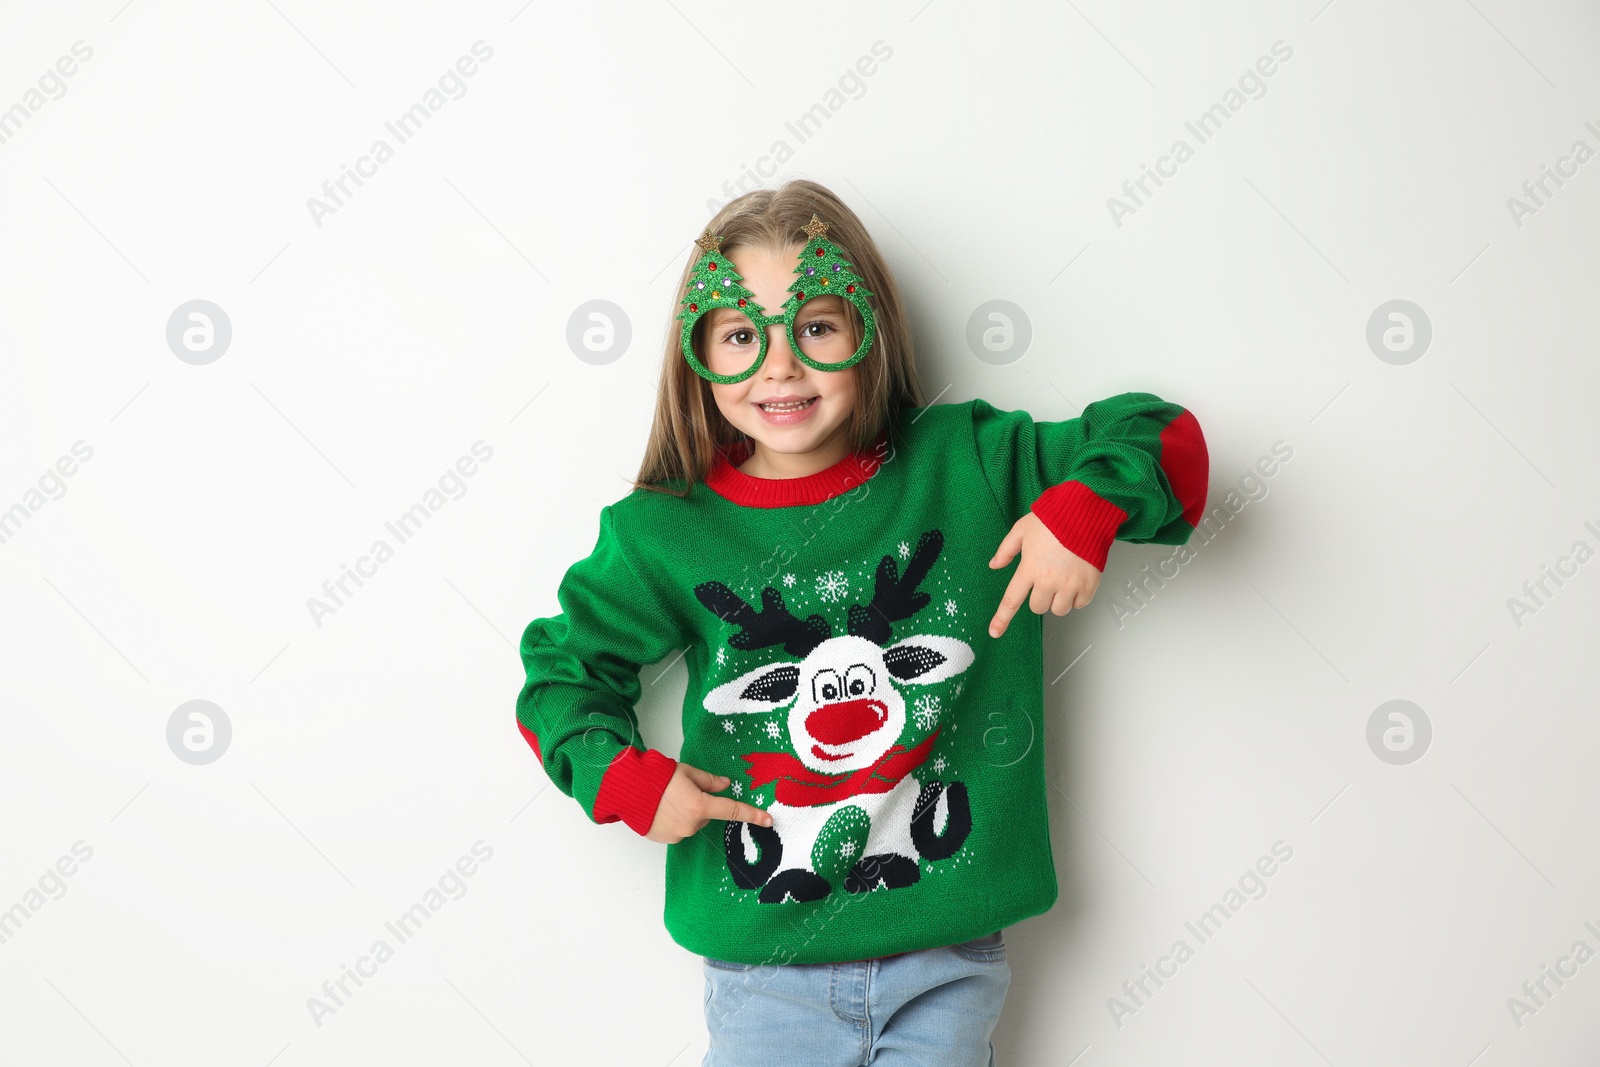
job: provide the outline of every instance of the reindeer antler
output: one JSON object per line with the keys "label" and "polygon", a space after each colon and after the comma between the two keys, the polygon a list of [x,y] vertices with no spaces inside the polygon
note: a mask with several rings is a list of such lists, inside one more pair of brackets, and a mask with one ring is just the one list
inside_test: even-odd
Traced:
{"label": "reindeer antler", "polygon": [[790,655],[802,659],[820,644],[832,636],[831,629],[824,618],[814,614],[802,621],[790,613],[777,590],[769,586],[762,591],[762,608],[759,612],[721,582],[710,580],[695,587],[693,591],[702,604],[720,618],[743,628],[729,639],[729,646],[746,651],[781,644]]}
{"label": "reindeer antler", "polygon": [[848,632],[884,646],[892,636],[892,623],[911,617],[929,602],[930,594],[916,590],[943,548],[943,532],[934,528],[922,534],[909,560],[903,577],[897,577],[897,566],[892,555],[883,556],[876,570],[874,594],[868,605],[851,605],[848,612]]}

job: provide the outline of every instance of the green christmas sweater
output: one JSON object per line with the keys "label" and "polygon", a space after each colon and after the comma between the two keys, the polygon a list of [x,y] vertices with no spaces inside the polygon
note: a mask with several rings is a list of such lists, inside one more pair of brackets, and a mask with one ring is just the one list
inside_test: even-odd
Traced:
{"label": "green christmas sweater", "polygon": [[855,961],[970,940],[1047,910],[1058,897],[1048,828],[1041,617],[1023,605],[999,639],[987,631],[1016,565],[991,570],[987,564],[1014,523],[1031,509],[1064,546],[1102,570],[1111,541],[1183,545],[1201,518],[1207,494],[1208,456],[1200,426],[1188,410],[1148,393],[1129,392],[1090,404],[1079,418],[1048,423],[977,400],[901,410],[874,445],[813,476],[760,479],[736,470],[751,449],[748,440],[720,448],[713,469],[682,498],[641,489],[602,509],[594,552],[568,569],[556,592],[562,613],[530,622],[519,646],[526,677],[515,707],[521,732],[552,781],[596,823],[620,821],[646,834],[677,760],[645,744],[635,717],[641,669],[683,649],[688,672],[680,760],[732,780],[725,794],[770,811],[772,827],[718,819],[666,849],[664,925],[677,943],[696,954],[751,964]]}

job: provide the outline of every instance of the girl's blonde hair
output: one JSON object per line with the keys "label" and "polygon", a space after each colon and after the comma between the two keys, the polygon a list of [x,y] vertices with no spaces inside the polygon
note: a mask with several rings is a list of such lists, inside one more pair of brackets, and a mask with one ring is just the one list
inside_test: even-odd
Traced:
{"label": "girl's blonde hair", "polygon": [[[744,247],[764,247],[778,254],[808,241],[805,228],[814,213],[828,226],[827,235],[856,269],[871,296],[877,332],[870,352],[854,365],[858,398],[847,424],[852,448],[861,451],[872,445],[880,431],[893,433],[894,419],[901,408],[924,406],[913,355],[912,340],[899,289],[880,251],[855,213],[824,185],[798,178],[774,190],[755,190],[730,201],[707,224],[708,231],[721,236],[724,253]],[[635,487],[685,496],[694,482],[706,479],[718,447],[749,439],[722,416],[708,382],[689,367],[680,347],[681,322],[674,318],[668,323],[655,414]],[[676,315],[700,249],[692,245],[674,293]],[[683,482],[681,489],[663,483]]]}

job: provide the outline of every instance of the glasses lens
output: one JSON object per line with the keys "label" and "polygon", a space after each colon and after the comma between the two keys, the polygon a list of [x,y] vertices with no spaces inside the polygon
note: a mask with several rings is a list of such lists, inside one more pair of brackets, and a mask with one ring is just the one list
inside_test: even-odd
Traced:
{"label": "glasses lens", "polygon": [[802,305],[793,323],[793,338],[802,354],[819,363],[842,363],[855,354],[864,335],[864,326],[859,312],[853,304],[839,297],[830,295],[814,297]]}
{"label": "glasses lens", "polygon": [[748,316],[736,310],[727,308],[714,308],[702,316],[696,332],[699,336],[698,348],[702,362],[712,372],[719,375],[738,375],[749,369],[760,353],[761,333]]}

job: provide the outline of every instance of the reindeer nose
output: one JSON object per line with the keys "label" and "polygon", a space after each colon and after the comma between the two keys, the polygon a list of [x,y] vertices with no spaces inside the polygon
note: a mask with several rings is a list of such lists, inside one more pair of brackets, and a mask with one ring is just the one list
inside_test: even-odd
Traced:
{"label": "reindeer nose", "polygon": [[844,745],[878,730],[887,720],[887,707],[882,701],[870,697],[825,705],[810,713],[805,720],[806,730],[817,740],[828,745]]}

